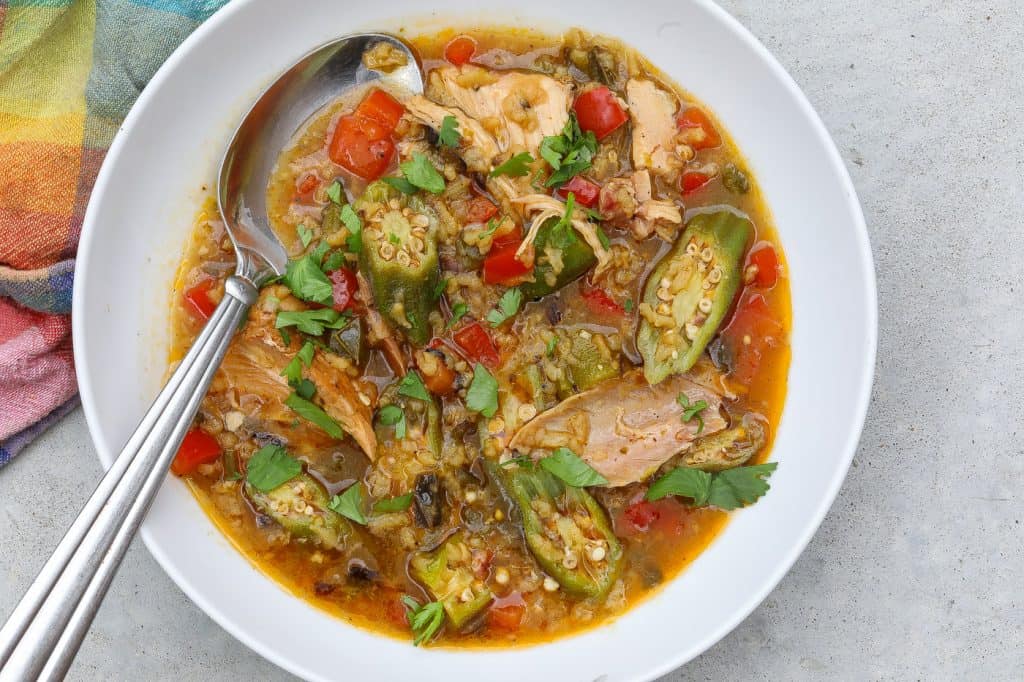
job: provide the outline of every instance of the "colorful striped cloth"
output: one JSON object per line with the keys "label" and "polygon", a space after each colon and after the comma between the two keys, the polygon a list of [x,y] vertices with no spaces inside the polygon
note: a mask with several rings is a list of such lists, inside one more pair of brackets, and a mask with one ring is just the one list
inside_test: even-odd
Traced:
{"label": "colorful striped cloth", "polygon": [[43,430],[75,407],[77,390],[70,340],[70,313],[75,254],[87,201],[98,171],[118,125],[156,69],[194,28],[227,1],[219,0],[0,0],[0,467]]}

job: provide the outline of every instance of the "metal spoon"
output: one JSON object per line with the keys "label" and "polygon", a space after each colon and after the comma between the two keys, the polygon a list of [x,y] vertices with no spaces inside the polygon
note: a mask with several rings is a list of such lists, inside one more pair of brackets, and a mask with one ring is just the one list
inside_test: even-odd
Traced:
{"label": "metal spoon", "polygon": [[[421,68],[413,51],[402,41],[387,34],[355,34],[332,41],[310,52],[281,75],[258,99],[237,129],[223,157],[218,180],[218,204],[236,251],[237,271],[225,282],[225,295],[204,328],[53,553],[0,630],[0,680],[61,679],[67,671],[129,545],[156,494],[234,334],[257,298],[260,285],[287,268],[287,252],[270,227],[266,204],[268,182],[277,157],[294,133],[311,115],[349,89],[382,79],[412,93],[423,91]],[[406,65],[385,74],[365,68],[362,55],[382,41],[406,53]]]}

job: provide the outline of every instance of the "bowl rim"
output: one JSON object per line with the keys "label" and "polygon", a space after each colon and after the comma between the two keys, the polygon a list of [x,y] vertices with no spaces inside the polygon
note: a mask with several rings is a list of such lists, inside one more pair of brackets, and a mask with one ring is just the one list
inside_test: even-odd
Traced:
{"label": "bowl rim", "polygon": [[[875,266],[864,214],[848,170],[827,128],[797,83],[762,42],[734,17],[712,0],[690,0],[711,13],[722,26],[751,47],[764,64],[777,76],[810,125],[844,193],[848,216],[854,224],[858,266],[865,275],[862,282],[866,305],[865,348],[849,434],[828,487],[813,514],[806,518],[801,536],[770,574],[766,574],[759,589],[751,591],[743,606],[693,645],[635,671],[633,679],[650,680],[675,670],[708,650],[745,620],[777,586],[806,548],[830,509],[844,481],[860,440],[870,402],[876,366],[878,338],[878,308]],[[112,169],[131,130],[149,101],[190,50],[254,0],[236,0],[222,6],[183,40],[153,75],[115,133],[96,179],[83,220],[79,246],[80,253],[89,253],[98,234],[95,197],[104,196],[113,175]],[[144,523],[140,531],[145,545],[161,567],[180,589],[216,623],[255,653],[283,669],[306,679],[319,679],[319,675],[301,662],[260,644],[253,635],[204,596],[201,591],[175,569],[172,562]],[[72,303],[72,330],[74,357],[81,401],[90,437],[105,468],[99,415],[84,344],[85,320],[76,311],[82,310],[89,267],[87,260],[78,260],[76,266]],[[478,649],[450,650],[459,654],[474,654]]]}

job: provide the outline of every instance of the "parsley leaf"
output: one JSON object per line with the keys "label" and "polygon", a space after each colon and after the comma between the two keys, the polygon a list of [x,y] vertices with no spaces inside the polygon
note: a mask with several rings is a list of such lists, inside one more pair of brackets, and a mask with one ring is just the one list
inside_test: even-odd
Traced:
{"label": "parsley leaf", "polygon": [[704,421],[700,413],[704,410],[708,408],[708,403],[702,399],[691,404],[688,397],[685,393],[680,393],[677,397],[677,402],[684,410],[681,418],[683,422],[688,422],[696,418],[698,421],[698,428],[694,435],[698,435],[704,430]]}
{"label": "parsley leaf", "polygon": [[259,491],[264,493],[269,492],[297,476],[302,472],[301,462],[288,454],[284,447],[277,445],[269,444],[257,451],[248,462],[246,473],[246,481]]}
{"label": "parsley leaf", "polygon": [[441,126],[438,132],[438,143],[455,149],[459,145],[461,138],[461,134],[458,130],[458,123],[456,118],[451,115],[446,115],[442,120]]}
{"label": "parsley leaf", "polygon": [[522,293],[519,288],[511,288],[504,293],[498,301],[497,308],[493,309],[487,314],[486,318],[492,327],[497,327],[515,315],[518,311],[522,301],[523,297]]}
{"label": "parsley leaf", "polygon": [[400,192],[407,195],[415,194],[418,190],[417,187],[404,177],[392,176],[381,178],[384,182]]}
{"label": "parsley leaf", "polygon": [[312,399],[316,392],[316,386],[310,379],[303,378],[294,385],[295,393],[301,398],[308,400]]}
{"label": "parsley leaf", "polygon": [[600,226],[595,226],[595,231],[597,235],[598,239],[601,244],[606,250],[611,248],[611,244],[610,240],[607,235],[604,231]]}
{"label": "parsley leaf", "polygon": [[303,224],[299,224],[296,229],[297,234],[299,237],[303,247],[304,248],[308,247],[313,238],[313,231]]}
{"label": "parsley leaf", "polygon": [[550,455],[540,460],[540,466],[563,481],[568,485],[575,487],[600,486],[607,485],[609,481],[580,458],[571,449],[564,447],[559,447]]}
{"label": "parsley leaf", "polygon": [[544,137],[539,148],[539,153],[554,171],[544,184],[548,187],[557,187],[591,167],[592,160],[598,149],[596,137],[592,131],[582,132],[575,114],[571,113],[560,135]]}
{"label": "parsley leaf", "polygon": [[571,222],[575,208],[575,197],[573,192],[569,192],[566,199],[565,206],[565,213],[551,229],[549,236],[549,242],[557,248],[564,249],[570,246],[576,242],[576,237]]}
{"label": "parsley leaf", "polygon": [[321,336],[326,329],[340,329],[347,321],[348,317],[330,308],[322,308],[313,310],[299,311],[282,311],[278,313],[275,322],[275,327],[280,330],[285,327],[294,326],[300,332],[313,336]]}
{"label": "parsley leaf", "polygon": [[490,177],[496,177],[501,175],[505,175],[513,177],[521,177],[529,174],[528,164],[532,163],[535,159],[527,152],[522,152],[517,154],[495,168],[490,173]]}
{"label": "parsley leaf", "polygon": [[374,513],[389,513],[407,510],[411,506],[413,494],[408,492],[407,494],[391,498],[378,500],[373,506]]}
{"label": "parsley leaf", "polygon": [[336,270],[344,264],[345,260],[344,252],[340,250],[335,250],[330,252],[330,253],[324,261],[321,269],[326,273]]}
{"label": "parsley leaf", "polygon": [[361,525],[366,525],[367,521],[362,510],[363,505],[362,484],[358,481],[339,495],[335,495],[331,500],[328,506],[331,510]]}
{"label": "parsley leaf", "polygon": [[772,462],[758,465],[743,466],[711,474],[697,469],[677,468],[653,483],[646,494],[646,499],[653,501],[671,495],[692,498],[694,506],[710,505],[728,511],[754,503],[771,488],[764,479],[777,468],[777,463]]}
{"label": "parsley leaf", "polygon": [[404,411],[399,407],[395,405],[386,405],[379,411],[378,418],[380,423],[387,426],[395,426],[395,437],[400,440],[405,438],[407,425]]}
{"label": "parsley leaf", "polygon": [[340,440],[344,437],[345,433],[341,426],[321,408],[294,392],[283,402],[300,416],[317,426],[333,438]]}
{"label": "parsley leaf", "polygon": [[414,371],[409,371],[402,379],[399,385],[398,391],[399,395],[409,397],[423,401],[430,401],[430,395],[423,381],[418,372]]}
{"label": "parsley leaf", "polygon": [[632,299],[628,299],[624,301],[623,306],[626,312],[632,312],[634,308],[634,304]]}
{"label": "parsley leaf", "polygon": [[350,252],[357,253],[361,252],[362,248],[362,223],[359,217],[350,205],[346,204],[341,210],[340,215],[341,219],[350,233],[346,241],[347,248]]}
{"label": "parsley leaf", "polygon": [[337,204],[342,204],[342,195],[343,187],[341,182],[339,179],[335,179],[326,191],[327,197],[333,202]]}
{"label": "parsley leaf", "polygon": [[415,599],[408,595],[403,595],[402,600],[408,611],[407,618],[414,635],[413,646],[419,646],[423,641],[430,640],[439,630],[444,620],[444,611],[442,603],[437,601],[427,603],[421,606]]}
{"label": "parsley leaf", "polygon": [[547,357],[553,357],[555,350],[557,346],[558,340],[557,336],[552,336],[548,341],[546,345],[546,353]]}
{"label": "parsley leaf", "polygon": [[457,302],[452,307],[452,316],[446,326],[446,330],[450,330],[457,324],[460,319],[468,313],[468,305],[462,302]]}
{"label": "parsley leaf", "polygon": [[331,305],[333,301],[333,289],[331,283],[321,269],[320,263],[323,254],[315,250],[301,258],[289,262],[283,280],[284,284],[300,299],[325,305]]}
{"label": "parsley leaf", "polygon": [[673,470],[653,483],[649,488],[645,496],[647,500],[653,501],[661,499],[669,495],[675,495],[693,499],[693,506],[702,506],[706,504],[710,491],[712,475],[699,469],[683,468],[678,468]]}
{"label": "parsley leaf", "polygon": [[437,284],[434,288],[432,292],[434,299],[439,299],[446,290],[448,282],[450,281],[450,278],[442,278]]}
{"label": "parsley leaf", "polygon": [[301,369],[303,365],[307,367],[311,364],[315,349],[312,342],[307,341],[296,355],[292,359],[281,373],[287,379],[288,383],[294,386],[302,380]]}
{"label": "parsley leaf", "polygon": [[500,464],[503,467],[517,466],[529,470],[533,470],[534,466],[534,461],[530,458],[523,455],[512,457]]}
{"label": "parsley leaf", "polygon": [[489,418],[494,416],[498,406],[498,382],[481,363],[476,363],[474,367],[474,374],[466,395],[466,407]]}
{"label": "parsley leaf", "polygon": [[423,152],[414,152],[411,160],[400,164],[400,168],[408,181],[413,185],[436,195],[442,193],[445,188],[444,179]]}

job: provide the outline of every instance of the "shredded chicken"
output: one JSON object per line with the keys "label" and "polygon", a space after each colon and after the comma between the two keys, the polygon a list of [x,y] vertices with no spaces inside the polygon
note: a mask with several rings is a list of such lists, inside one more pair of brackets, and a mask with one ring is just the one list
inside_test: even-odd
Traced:
{"label": "shredded chicken", "polygon": [[483,127],[478,120],[471,118],[459,109],[442,106],[420,95],[416,95],[409,99],[406,105],[407,112],[415,119],[435,130],[440,130],[445,116],[451,116],[455,118],[460,136],[459,153],[470,170],[483,173],[489,173],[500,152],[497,142]]}
{"label": "shredded chicken", "polygon": [[[565,212],[565,204],[551,196],[539,193],[516,197],[511,201],[522,206],[528,214],[533,214],[530,230],[517,251],[517,257],[521,257],[535,239],[540,228],[544,222],[550,218],[563,216]],[[605,269],[610,262],[610,254],[601,242],[594,227],[587,218],[585,212],[577,209],[573,214],[571,221],[572,226],[583,238],[592,249],[598,261],[594,273],[599,273]]]}
{"label": "shredded chicken", "polygon": [[[632,151],[633,163],[636,168],[645,168],[658,175],[669,176],[677,173],[682,166],[688,148],[677,144],[677,128],[674,117],[678,104],[672,95],[657,87],[652,81],[643,79],[630,79],[625,87],[632,125]],[[686,148],[677,151],[677,146]]]}
{"label": "shredded chicken", "polygon": [[599,207],[601,214],[609,225],[622,228],[628,228],[639,241],[656,232],[667,241],[673,241],[682,223],[682,215],[680,209],[672,201],[653,199],[649,170],[638,170],[627,176],[612,179],[602,187],[599,197]]}

